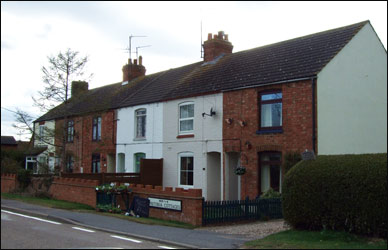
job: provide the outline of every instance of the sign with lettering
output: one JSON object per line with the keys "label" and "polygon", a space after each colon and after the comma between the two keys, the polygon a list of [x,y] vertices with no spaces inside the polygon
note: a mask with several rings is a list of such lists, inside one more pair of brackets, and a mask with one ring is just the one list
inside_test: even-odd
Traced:
{"label": "sign with lettering", "polygon": [[316,157],[315,156],[314,151],[307,151],[306,149],[306,151],[302,153],[302,160],[315,160]]}
{"label": "sign with lettering", "polygon": [[138,215],[142,217],[148,217],[149,215],[149,206],[150,202],[148,199],[135,196],[133,199],[130,209],[133,210],[134,214]]}
{"label": "sign with lettering", "polygon": [[182,211],[182,204],[181,206],[182,201],[177,200],[173,200],[157,198],[153,198],[149,197],[149,202],[150,200],[149,206],[152,207],[164,209],[166,209],[178,211]]}

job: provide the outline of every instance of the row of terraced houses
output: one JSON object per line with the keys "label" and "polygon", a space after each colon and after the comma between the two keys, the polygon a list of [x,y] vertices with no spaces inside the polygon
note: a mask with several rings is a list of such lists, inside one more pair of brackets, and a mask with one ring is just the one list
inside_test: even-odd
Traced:
{"label": "row of terraced houses", "polygon": [[[368,20],[359,23],[260,47],[234,53],[232,44],[225,33],[209,34],[204,44],[204,61],[148,75],[141,57],[123,66],[123,81],[93,89],[88,89],[88,82],[72,82],[71,98],[67,105],[61,104],[34,121],[36,151],[27,156],[26,168],[31,168],[34,162],[48,164],[51,168],[61,163],[63,171],[72,173],[123,172],[140,172],[140,158],[153,159],[163,159],[163,186],[201,189],[205,200],[233,200],[248,197],[254,198],[270,188],[280,191],[284,174],[282,162],[286,153],[312,151],[319,155],[374,153],[387,152],[387,58],[386,51]],[[57,149],[43,139],[48,128],[59,128],[63,126],[66,130],[66,160],[60,162]],[[245,167],[245,175],[235,175],[236,167]]]}

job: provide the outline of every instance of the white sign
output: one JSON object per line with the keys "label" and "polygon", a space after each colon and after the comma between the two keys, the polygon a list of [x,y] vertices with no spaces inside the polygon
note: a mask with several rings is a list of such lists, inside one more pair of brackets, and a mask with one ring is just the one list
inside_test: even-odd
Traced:
{"label": "white sign", "polygon": [[181,202],[182,201],[175,200],[171,200],[156,198],[147,198],[151,201],[150,202],[149,206],[158,208],[174,210],[178,211],[182,211]]}

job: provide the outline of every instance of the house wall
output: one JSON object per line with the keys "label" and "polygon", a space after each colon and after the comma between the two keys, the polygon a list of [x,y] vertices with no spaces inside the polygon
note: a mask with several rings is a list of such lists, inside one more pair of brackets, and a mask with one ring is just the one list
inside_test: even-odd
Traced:
{"label": "house wall", "polygon": [[[75,162],[74,163],[74,173],[92,173],[92,154],[100,154],[100,162],[101,172],[108,172],[108,155],[115,155],[116,129],[115,113],[112,109],[111,111],[97,113],[81,116],[73,117],[69,117],[68,120],[74,120],[74,141],[66,143],[66,152],[73,154]],[[93,118],[101,115],[101,141],[93,141],[92,136]],[[64,121],[63,119],[57,121],[58,126],[62,126]],[[59,142],[60,146],[63,143]]]}
{"label": "house wall", "polygon": [[[41,167],[39,161],[40,157],[44,157],[46,160],[45,164],[48,164],[49,168],[53,171],[54,170],[55,160],[55,141],[54,136],[55,134],[56,124],[55,120],[49,120],[51,121],[36,122],[34,128],[35,134],[38,135],[34,137],[34,147],[42,147],[47,146],[47,150],[38,155],[36,155],[38,163],[37,165],[38,167],[37,172]],[[42,142],[39,137],[40,133],[40,126],[44,126],[45,128],[44,137]]]}
{"label": "house wall", "polygon": [[354,154],[387,152],[387,56],[386,51],[369,23],[367,23],[352,39],[324,68],[318,75],[317,85],[318,121],[318,154]]}
{"label": "house wall", "polygon": [[[230,153],[240,153],[240,161],[247,171],[241,178],[239,182],[232,178],[233,182],[228,179],[228,185],[223,186],[225,192],[229,192],[222,197],[225,199],[230,199],[229,195],[235,197],[235,194],[230,194],[231,185],[237,185],[233,189],[238,189],[237,184],[242,186],[240,196],[243,199],[247,196],[254,198],[261,193],[259,161],[258,153],[266,151],[277,151],[282,153],[282,158],[288,152],[301,152],[313,149],[313,144],[312,135],[313,131],[312,108],[312,87],[311,80],[305,80],[283,84],[279,84],[226,92],[223,93],[223,108],[224,112],[223,131],[223,152],[224,162],[227,155],[236,155]],[[282,123],[283,133],[256,134],[259,127],[258,93],[265,90],[272,90],[277,89],[282,91]],[[226,166],[224,163],[223,168],[224,176],[226,171],[231,175],[230,168],[235,166]],[[225,120],[229,118],[234,120],[230,125]],[[242,121],[246,122],[246,126],[241,126],[238,121]],[[231,161],[229,158],[228,162],[236,162],[236,160]]]}
{"label": "house wall", "polygon": [[[163,122],[163,151],[164,165],[163,186],[181,187],[178,182],[179,166],[179,153],[189,152],[193,153],[194,161],[194,183],[193,188],[202,189],[203,196],[207,198],[207,177],[208,173],[207,158],[207,154],[211,152],[222,152],[222,119],[223,115],[222,98],[222,94],[209,95],[182,99],[165,102],[163,108],[164,117]],[[179,138],[179,104],[186,102],[194,102],[194,128],[193,137],[189,137]],[[216,111],[216,115],[211,116],[201,116],[204,112],[209,114],[211,108]],[[222,159],[219,159],[220,164],[219,169],[222,165]],[[220,181],[223,178],[219,175]]]}
{"label": "house wall", "polygon": [[[162,158],[163,124],[163,103],[154,103],[152,104],[147,104],[124,108],[122,108],[117,111],[118,117],[117,125],[116,168],[116,172],[120,172],[121,159],[119,159],[119,154],[125,154],[125,172],[134,172],[134,154],[139,153],[145,153],[147,159],[158,159]],[[139,109],[146,109],[146,137],[143,139],[135,139],[135,111]]]}

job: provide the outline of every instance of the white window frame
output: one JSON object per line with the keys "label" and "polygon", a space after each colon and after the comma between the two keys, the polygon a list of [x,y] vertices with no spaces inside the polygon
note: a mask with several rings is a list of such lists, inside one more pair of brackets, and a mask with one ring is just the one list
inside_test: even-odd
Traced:
{"label": "white window frame", "polygon": [[39,128],[39,142],[43,143],[44,142],[43,139],[45,135],[44,136],[45,132],[45,125],[40,125]]}
{"label": "white window frame", "polygon": [[181,187],[186,189],[193,188],[194,188],[194,181],[195,165],[193,165],[193,185],[181,185],[181,158],[184,157],[192,157],[194,162],[194,154],[191,152],[183,152],[178,154],[178,187]]}
{"label": "white window frame", "polygon": [[[179,135],[192,134],[194,133],[194,123],[195,111],[195,107],[194,102],[185,102],[180,104],[179,103],[178,110],[178,127]],[[193,105],[194,107],[194,112],[193,117],[183,118],[179,117],[181,116],[180,111],[182,106],[186,106],[189,105]],[[187,120],[192,120],[193,124],[193,129],[191,130],[182,131],[181,128],[181,121],[189,121]]]}
{"label": "white window frame", "polygon": [[[135,141],[136,139],[145,139],[146,137],[146,127],[147,121],[146,123],[147,117],[147,110],[144,108],[139,108],[134,111],[135,120],[134,118],[134,126],[135,124],[134,129],[135,127],[134,136]],[[137,132],[138,130],[138,118],[142,117],[143,116],[145,117],[144,124],[144,136],[138,136]],[[141,111],[145,111],[145,114],[138,115],[137,113]]]}

